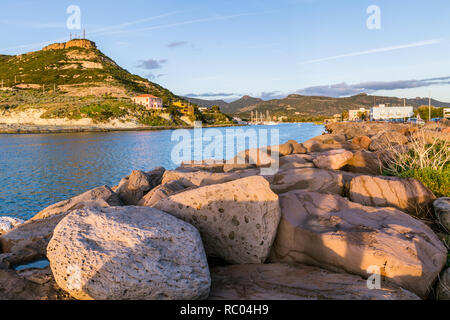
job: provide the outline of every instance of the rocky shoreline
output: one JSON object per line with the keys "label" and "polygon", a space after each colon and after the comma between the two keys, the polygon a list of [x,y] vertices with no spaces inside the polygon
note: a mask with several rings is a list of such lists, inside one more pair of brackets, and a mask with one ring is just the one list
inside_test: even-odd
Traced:
{"label": "rocky shoreline", "polygon": [[[187,163],[175,170],[155,169],[148,172],[134,171],[115,187],[102,186],[48,207],[26,222],[0,217],[0,299],[108,299],[113,300],[136,299],[210,299],[214,300],[255,299],[336,299],[393,300],[450,299],[450,270],[448,266],[448,243],[450,224],[450,198],[438,198],[419,181],[411,178],[385,177],[382,173],[387,151],[383,146],[394,140],[397,148],[407,148],[418,129],[407,125],[368,123],[338,123],[327,126],[328,133],[302,143],[291,141],[265,151],[244,151],[228,162]],[[270,176],[261,175],[261,168],[273,165],[274,160],[270,155],[271,149],[280,151],[279,172]],[[449,139],[446,128],[430,127],[425,130],[430,139]],[[43,259],[49,260],[49,267],[19,270],[17,266]],[[368,283],[379,276],[380,286],[371,287]]]}

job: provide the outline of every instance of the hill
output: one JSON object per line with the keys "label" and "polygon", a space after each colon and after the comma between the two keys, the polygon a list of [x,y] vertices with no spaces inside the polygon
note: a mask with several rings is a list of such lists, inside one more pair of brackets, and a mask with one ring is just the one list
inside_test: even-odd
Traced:
{"label": "hill", "polygon": [[198,106],[210,108],[215,105],[219,106],[222,109],[220,110],[225,109],[228,104],[226,101],[222,100],[206,100],[188,97],[183,97],[183,98],[191,103],[198,105]]}
{"label": "hill", "polygon": [[200,106],[209,108],[214,105],[219,106],[222,112],[229,114],[234,114],[239,112],[243,108],[263,102],[263,100],[259,98],[255,98],[248,96],[244,96],[237,100],[230,102],[229,103],[223,100],[207,100],[187,97],[183,97],[187,100]]}
{"label": "hill", "polygon": [[[133,75],[118,65],[114,61],[99,50],[94,42],[84,39],[77,39],[64,43],[57,43],[46,47],[41,50],[15,56],[0,55],[0,80],[3,84],[0,94],[0,121],[9,121],[8,116],[23,117],[25,111],[31,109],[35,111],[29,121],[33,123],[40,122],[40,119],[65,119],[77,121],[87,118],[97,122],[107,122],[113,120],[118,120],[122,123],[134,122],[142,125],[179,125],[192,122],[202,117],[195,105],[194,112],[187,121],[181,120],[182,116],[173,108],[167,111],[171,114],[162,115],[155,111],[148,111],[144,107],[133,104],[129,98],[139,94],[151,94],[162,98],[164,105],[169,106],[176,100],[187,101],[159,85],[137,75]],[[48,120],[45,124],[51,124]]]}
{"label": "hill", "polygon": [[[376,104],[402,105],[405,103],[416,108],[422,105],[428,105],[428,98],[403,99],[394,97],[374,96],[365,94],[361,94],[350,97],[340,98],[336,98],[317,96],[305,96],[293,94],[281,99],[264,101],[238,109],[234,114],[244,117],[249,117],[252,110],[265,113],[268,109],[273,116],[286,116],[296,118],[314,118],[327,117],[350,109],[369,108]],[[432,100],[432,105],[439,107],[450,107],[450,103],[441,102],[436,100]]]}
{"label": "hill", "polygon": [[42,50],[15,56],[0,56],[0,74],[5,87],[28,88],[40,88],[44,85],[49,89],[56,87],[60,92],[74,96],[82,96],[93,95],[100,96],[106,94],[117,97],[126,97],[132,94],[141,93],[148,93],[161,97],[166,101],[179,98],[168,90],[139,76],[134,75],[117,65],[114,61],[98,50],[94,42],[82,39],[78,39],[61,44],[54,44],[46,47]]}
{"label": "hill", "polygon": [[[359,94],[351,97],[337,98],[318,96],[306,96],[295,94],[291,94],[284,98],[264,101],[262,99],[245,96],[237,100],[230,103],[221,100],[223,104],[219,105],[216,101],[208,100],[195,99],[196,104],[208,106],[215,104],[220,106],[223,112],[245,118],[249,118],[252,111],[256,111],[265,114],[268,109],[272,116],[286,116],[292,119],[303,120],[311,120],[325,118],[350,109],[369,108],[376,104],[402,105],[405,103],[416,108],[424,105],[428,105],[428,98],[403,99],[395,97],[375,96],[364,94]],[[432,105],[436,107],[450,107],[450,103],[443,102],[432,99]]]}

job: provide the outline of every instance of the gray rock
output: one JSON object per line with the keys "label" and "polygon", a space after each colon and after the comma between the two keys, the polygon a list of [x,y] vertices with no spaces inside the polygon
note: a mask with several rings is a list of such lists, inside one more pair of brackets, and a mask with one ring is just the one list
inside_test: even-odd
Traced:
{"label": "gray rock", "polygon": [[338,170],[345,166],[349,160],[353,158],[353,153],[344,149],[337,149],[321,153],[315,156],[313,161],[316,167],[323,169]]}
{"label": "gray rock", "polygon": [[270,190],[269,184],[263,177],[253,176],[226,183],[207,186],[177,194],[158,202],[154,207],[169,213],[190,223],[197,227],[201,233],[206,252],[209,256],[221,258],[233,264],[250,263],[263,263],[267,258],[275,236],[280,217],[280,210],[277,195]]}
{"label": "gray rock", "polygon": [[177,180],[182,183],[186,187],[197,187],[210,185],[223,183],[239,179],[239,175],[231,172],[225,173],[213,173],[205,171],[194,171],[196,172],[188,171],[178,171],[167,171],[165,172],[162,180],[162,184],[166,184],[169,182]]}
{"label": "gray rock", "polygon": [[0,235],[4,234],[8,232],[19,225],[25,222],[24,221],[24,220],[11,217],[0,217]]}
{"label": "gray rock", "polygon": [[385,278],[399,286],[415,293],[424,299],[447,261],[447,250],[432,230],[422,222],[401,211],[391,208],[376,208],[363,206],[336,195],[327,195],[319,193],[298,190],[280,195],[282,217],[271,255],[271,261],[314,265],[334,271],[342,271],[367,277],[369,268],[376,267]]}
{"label": "gray rock", "polygon": [[179,180],[176,180],[160,185],[155,188],[148,193],[139,201],[138,206],[147,206],[151,207],[159,201],[168,197],[172,195],[186,190],[187,189]]}
{"label": "gray rock", "polygon": [[393,207],[408,213],[414,216],[423,217],[432,217],[432,207],[433,203],[436,198],[433,193],[418,180],[410,178],[405,179],[394,177],[389,177],[361,175],[351,180],[349,194],[350,200],[367,206],[384,207]]}
{"label": "gray rock", "polygon": [[45,257],[46,248],[56,225],[69,213],[74,210],[87,207],[107,207],[111,205],[120,205],[121,203],[117,195],[108,186],[104,186],[93,189],[71,199],[62,201],[58,203],[48,207],[26,222],[18,226],[6,234],[0,236],[0,246],[4,253],[12,253],[5,260],[12,264],[25,263],[41,257]]}
{"label": "gray rock", "polygon": [[437,287],[436,298],[439,300],[450,300],[450,268],[447,268],[441,275],[438,281]]}
{"label": "gray rock", "polygon": [[447,232],[449,232],[450,234],[450,198],[446,197],[448,198],[440,198],[435,201],[433,203],[435,214],[441,225],[446,228]]}
{"label": "gray rock", "polygon": [[163,299],[186,300],[207,298],[210,287],[210,277],[206,257],[199,233],[193,226],[154,208],[129,206],[97,209],[88,208],[75,211],[64,218],[56,228],[47,250],[47,254],[53,274],[58,285],[76,299],[126,300],[131,299],[159,300]]}
{"label": "gray rock", "polygon": [[335,171],[312,168],[302,168],[298,169],[281,170],[275,175],[270,183],[271,184],[271,188],[275,193],[280,194],[293,190],[303,189],[313,191],[343,195],[344,193],[345,182],[343,174]]}
{"label": "gray rock", "polygon": [[420,298],[413,293],[388,283],[384,281],[380,289],[369,289],[365,280],[359,276],[342,273],[336,273],[314,267],[303,265],[273,264],[247,264],[213,268],[211,271],[212,285],[209,299],[214,300],[419,300]]}
{"label": "gray rock", "polygon": [[25,272],[18,272],[11,270],[4,270],[0,269],[0,300],[67,300],[69,299],[68,295],[57,286],[49,268],[42,270],[28,270]]}
{"label": "gray rock", "polygon": [[121,180],[121,181],[116,190],[115,190],[122,202],[126,205],[135,205],[141,200],[145,193],[151,190],[160,184],[164,173],[166,169],[159,167],[149,172],[138,171],[136,170],[131,173],[131,175]]}

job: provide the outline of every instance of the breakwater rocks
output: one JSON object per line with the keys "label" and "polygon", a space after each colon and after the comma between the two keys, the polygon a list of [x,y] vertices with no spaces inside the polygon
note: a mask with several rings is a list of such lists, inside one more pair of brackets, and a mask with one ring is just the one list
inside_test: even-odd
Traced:
{"label": "breakwater rocks", "polygon": [[[418,180],[382,176],[386,150],[378,146],[390,137],[396,136],[396,144],[407,146],[416,129],[400,125],[360,124],[334,124],[328,128],[331,132],[302,143],[291,141],[279,146],[281,156],[278,162],[266,153],[271,151],[243,151],[230,162],[185,163],[174,171],[157,168],[147,172],[134,171],[115,187],[102,186],[48,207],[26,222],[4,219],[5,229],[0,237],[0,299],[404,299],[449,298],[449,271],[446,267],[448,251],[444,241],[449,237],[450,198],[438,198]],[[44,259],[49,261],[48,267],[17,271],[17,266]],[[261,168],[273,165],[274,160],[280,169],[274,175],[261,175]],[[446,134],[436,130],[432,134]]]}

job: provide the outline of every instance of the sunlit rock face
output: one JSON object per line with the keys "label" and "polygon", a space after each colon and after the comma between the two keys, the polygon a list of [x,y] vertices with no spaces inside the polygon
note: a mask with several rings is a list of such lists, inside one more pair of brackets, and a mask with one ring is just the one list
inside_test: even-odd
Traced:
{"label": "sunlit rock face", "polygon": [[342,273],[337,273],[315,267],[303,265],[292,265],[277,263],[275,264],[247,264],[213,268],[211,271],[212,285],[209,299],[214,300],[419,300],[418,296],[411,292],[391,284],[385,284],[379,289],[369,289],[366,280],[359,276]]}
{"label": "sunlit rock face", "polygon": [[302,263],[320,266],[332,270],[337,270],[368,277],[368,269],[374,266],[379,268],[381,274],[392,282],[423,297],[427,295],[429,289],[446,263],[447,250],[431,229],[421,222],[398,210],[391,208],[378,208],[368,207],[353,203],[340,196],[297,190],[280,195],[280,203],[282,211],[282,217],[271,255],[271,261],[278,262]]}
{"label": "sunlit rock face", "polygon": [[202,299],[208,297],[210,286],[210,278],[207,260],[199,233],[195,227],[166,213],[153,208],[128,206],[96,209],[90,208],[75,211],[64,218],[57,226],[47,249],[47,254],[53,274],[58,285],[76,299],[117,300],[143,299],[158,300],[164,299],[177,300]]}
{"label": "sunlit rock face", "polygon": [[277,195],[271,191],[269,183],[262,176],[253,176],[222,184],[217,184],[183,192],[169,197],[158,202],[154,207],[169,213],[194,225],[201,233],[206,252],[210,256],[220,258],[232,264],[255,263],[264,263],[268,256],[276,233],[280,218],[280,209]]}

